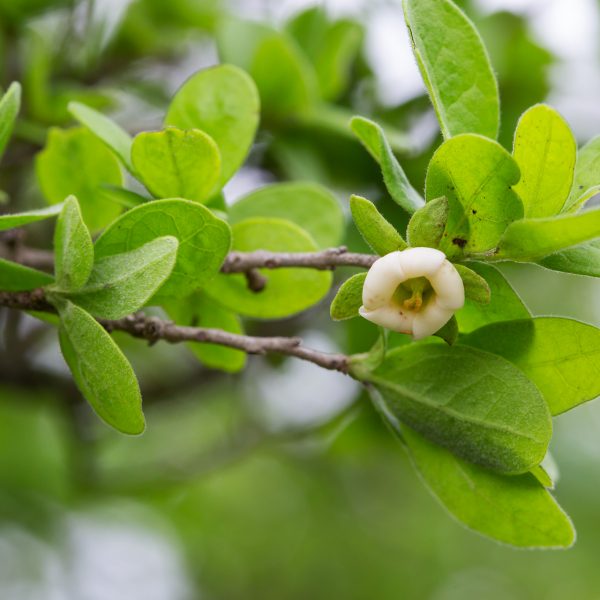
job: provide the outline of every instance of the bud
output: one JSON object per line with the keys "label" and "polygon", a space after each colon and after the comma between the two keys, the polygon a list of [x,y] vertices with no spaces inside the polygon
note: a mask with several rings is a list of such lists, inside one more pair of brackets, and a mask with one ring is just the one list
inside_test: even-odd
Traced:
{"label": "bud", "polygon": [[411,334],[416,341],[435,333],[451,319],[455,311],[463,307],[465,298],[463,282],[456,269],[446,258],[444,253],[436,249],[424,247],[418,247],[390,253],[378,259],[369,270],[363,286],[363,305],[358,312],[362,317],[390,330],[402,333]]}

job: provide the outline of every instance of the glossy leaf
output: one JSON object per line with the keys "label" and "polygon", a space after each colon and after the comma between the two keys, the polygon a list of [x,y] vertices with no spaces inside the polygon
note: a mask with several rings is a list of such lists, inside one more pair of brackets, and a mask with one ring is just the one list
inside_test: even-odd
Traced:
{"label": "glossy leaf", "polygon": [[242,70],[231,65],[221,65],[198,72],[188,79],[177,92],[172,100],[165,119],[165,124],[184,129],[200,129],[209,135],[217,144],[221,157],[221,172],[218,186],[223,186],[243,163],[251,147],[258,126],[260,105],[257,89],[251,78]]}
{"label": "glossy leaf", "polygon": [[550,414],[542,396],[533,383],[515,366],[499,356],[464,346],[422,345],[413,344],[396,348],[388,353],[382,364],[371,372],[357,374],[359,379],[371,383],[382,396],[387,411],[434,442],[444,446],[463,459],[503,473],[524,473],[541,462],[547,450],[552,433]]}
{"label": "glossy leaf", "polygon": [[430,442],[407,426],[402,426],[401,435],[414,465],[426,486],[452,516],[470,529],[500,542],[522,548],[568,548],[575,542],[575,532],[571,521],[552,496],[531,472],[516,476],[504,476],[460,459],[445,449]]}
{"label": "glossy leaf", "polygon": [[[179,325],[220,329],[226,331],[237,334],[244,334],[241,321],[237,314],[208,297],[203,292],[197,292],[181,300],[169,301],[166,306],[169,316]],[[242,370],[246,363],[246,352],[214,344],[191,342],[185,344],[201,363],[208,367],[232,373]]]}
{"label": "glossy leaf", "polygon": [[[249,317],[269,319],[286,317],[297,313],[315,304],[325,296],[330,288],[332,277],[330,272],[301,268],[281,268],[272,270],[266,269],[259,270],[267,279],[266,287],[258,293],[250,290],[243,274],[220,274],[206,287],[206,293],[212,298],[231,310]],[[265,250],[279,252],[311,252],[317,250],[316,244],[306,232],[292,222],[281,219],[269,218],[251,218],[233,225],[233,250],[245,252],[257,250]]]}
{"label": "glossy leaf", "polygon": [[553,218],[525,219],[514,222],[507,229],[499,243],[495,258],[527,262],[532,262],[556,252],[600,237],[600,209],[596,208],[576,214],[563,215]]}
{"label": "glossy leaf", "polygon": [[439,248],[442,240],[448,217],[449,209],[448,201],[445,197],[441,197],[428,202],[414,213],[409,222],[407,230],[407,234],[409,242],[412,247],[424,247]]}
{"label": "glossy leaf", "polygon": [[553,415],[567,411],[582,403],[593,399],[600,395],[600,329],[571,319],[552,317],[538,317],[531,319],[495,323],[474,331],[463,339],[464,343],[502,356],[516,365],[534,382],[543,395]]}
{"label": "glossy leaf", "polygon": [[17,118],[20,107],[21,97],[21,85],[17,82],[13,82],[7,90],[0,100],[0,157],[1,157],[11,137],[15,122]]}
{"label": "glossy leaf", "polygon": [[229,212],[230,223],[234,224],[250,217],[275,217],[289,220],[306,230],[313,238],[320,248],[328,248],[336,246],[340,243],[344,233],[345,225],[345,219],[339,202],[331,192],[319,184],[299,182],[286,182],[268,185],[251,192],[243,197],[232,205]]}
{"label": "glossy leaf", "polygon": [[559,113],[547,105],[539,104],[529,109],[521,116],[515,133],[513,155],[521,171],[521,178],[514,188],[523,202],[525,217],[530,218],[546,217],[558,214],[563,207],[571,189],[577,152],[577,145],[569,126]]}
{"label": "glossy leaf", "polygon": [[49,274],[33,269],[17,263],[0,258],[0,290],[5,291],[27,291],[51,284],[55,280]]}
{"label": "glossy leaf", "polygon": [[36,170],[38,181],[46,199],[51,204],[62,202],[67,196],[74,195],[78,198],[85,223],[94,232],[107,225],[119,215],[122,209],[118,204],[107,201],[100,191],[103,184],[121,185],[123,178],[118,161],[110,150],[87,129],[79,128],[64,130],[54,128],[49,131],[46,147],[37,155]]}
{"label": "glossy leaf", "polygon": [[97,259],[90,277],[85,286],[77,292],[68,295],[69,299],[98,318],[119,319],[138,310],[144,306],[171,274],[177,256],[178,240],[173,237],[159,237],[131,251]]}
{"label": "glossy leaf", "polygon": [[452,138],[441,145],[432,158],[427,172],[426,185],[426,197],[428,201],[444,196],[448,199],[449,211],[446,228],[439,248],[451,258],[458,258],[465,254],[484,252],[495,247],[508,224],[523,217],[523,207],[518,195],[510,188],[520,179],[519,168],[510,154],[496,142],[478,135],[466,134]]}
{"label": "glossy leaf", "polygon": [[169,236],[175,237],[179,243],[176,263],[170,276],[157,292],[156,302],[167,297],[183,298],[207,283],[216,275],[230,247],[231,237],[229,226],[201,204],[181,199],[167,199],[150,202],[130,210],[108,227],[98,239],[95,246],[96,259],[131,251],[140,247],[158,237]]}
{"label": "glossy leaf", "polygon": [[393,200],[409,213],[413,213],[424,205],[424,200],[411,184],[399,163],[394,155],[383,130],[377,123],[362,117],[353,117],[350,123],[351,129],[374,159],[380,165],[385,185]]}
{"label": "glossy leaf", "polygon": [[499,100],[497,83],[484,45],[474,25],[454,3],[448,0],[404,0],[403,5],[414,53],[445,138],[464,133],[474,133],[493,138],[497,136],[499,125]]}
{"label": "glossy leaf", "polygon": [[527,319],[531,314],[521,299],[499,270],[491,265],[473,262],[469,262],[469,268],[484,278],[490,289],[490,302],[483,305],[467,297],[464,307],[456,313],[461,332],[470,332],[489,323],[517,319]]}
{"label": "glossy leaf", "polygon": [[111,337],[97,321],[83,309],[67,301],[58,304],[60,319],[60,344],[63,355],[81,392],[97,414],[109,425],[123,433],[135,435],[142,433],[146,427],[141,405],[142,401],[138,384],[133,369],[121,351]]}
{"label": "glossy leaf", "polygon": [[591,140],[579,150],[577,157],[572,187],[568,198],[563,207],[563,212],[574,212],[580,209],[586,201],[596,194],[600,193],[600,135]]}
{"label": "glossy leaf", "polygon": [[358,311],[362,304],[362,292],[367,273],[360,273],[354,275],[345,281],[340,287],[330,306],[330,315],[333,320],[337,321],[349,319],[358,316]]}
{"label": "glossy leaf", "polygon": [[57,287],[64,291],[74,291],[82,287],[89,278],[94,261],[94,250],[91,236],[83,220],[77,199],[71,195],[65,202],[62,210],[57,220],[54,236],[54,264],[56,283]]}
{"label": "glossy leaf", "polygon": [[68,106],[69,111],[82,125],[86,127],[112,150],[113,150],[127,169],[133,173],[134,169],[131,160],[131,153],[132,139],[130,135],[115,122],[98,111],[84,104],[77,102],[70,102]]}
{"label": "glossy leaf", "polygon": [[131,150],[132,161],[138,177],[156,198],[165,198],[178,197],[201,202],[205,201],[215,193],[220,176],[220,166],[221,160],[217,146],[210,136],[197,129],[189,129],[185,131],[169,126],[165,131],[141,133],[135,137]]}
{"label": "glossy leaf", "polygon": [[545,257],[540,260],[539,264],[549,269],[564,272],[587,276],[600,277],[600,240],[597,240],[579,245]]}
{"label": "glossy leaf", "polygon": [[382,256],[391,252],[404,249],[408,246],[400,234],[381,214],[372,202],[360,196],[352,195],[350,201],[350,207],[353,219],[356,226],[364,239],[376,253]]}
{"label": "glossy leaf", "polygon": [[63,207],[63,202],[46,208],[19,213],[5,214],[0,215],[0,231],[21,227],[25,225],[43,220],[57,216],[61,211]]}

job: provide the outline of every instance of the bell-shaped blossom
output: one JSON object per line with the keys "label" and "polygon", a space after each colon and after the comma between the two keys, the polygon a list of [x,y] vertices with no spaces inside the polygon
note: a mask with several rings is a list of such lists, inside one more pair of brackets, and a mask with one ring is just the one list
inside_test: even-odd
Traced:
{"label": "bell-shaped blossom", "polygon": [[418,247],[390,253],[378,259],[368,271],[363,288],[363,305],[359,311],[361,316],[385,328],[398,332],[409,334],[416,340],[426,337],[435,333],[451,319],[455,311],[463,307],[465,298],[463,281],[454,266],[446,258],[445,254],[439,250],[423,247]]}

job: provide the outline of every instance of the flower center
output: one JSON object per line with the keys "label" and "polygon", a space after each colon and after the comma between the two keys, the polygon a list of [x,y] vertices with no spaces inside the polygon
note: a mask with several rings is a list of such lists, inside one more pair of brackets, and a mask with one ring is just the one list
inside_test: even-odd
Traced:
{"label": "flower center", "polygon": [[393,296],[393,302],[400,307],[412,312],[418,312],[424,308],[434,294],[433,289],[428,279],[424,277],[418,277],[406,281],[400,284],[396,289]]}

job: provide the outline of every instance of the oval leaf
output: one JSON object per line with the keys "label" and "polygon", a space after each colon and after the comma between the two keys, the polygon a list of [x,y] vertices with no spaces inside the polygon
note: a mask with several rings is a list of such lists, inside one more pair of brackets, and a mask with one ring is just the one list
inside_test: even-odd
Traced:
{"label": "oval leaf", "polygon": [[63,207],[62,201],[61,203],[48,207],[21,213],[6,214],[0,215],[0,231],[16,228],[32,223],[47,219],[59,215]]}
{"label": "oval leaf", "polygon": [[20,107],[21,97],[21,85],[17,82],[13,82],[7,90],[0,100],[0,157],[1,157],[10,139]]}
{"label": "oval leaf", "polygon": [[102,233],[96,242],[95,249],[96,260],[109,256],[134,250],[158,237],[169,236],[175,237],[179,243],[176,263],[170,276],[158,291],[154,300],[158,302],[167,297],[184,297],[205,284],[215,276],[230,248],[231,234],[229,227],[225,222],[213,215],[211,211],[200,204],[182,199],[168,199],[154,201],[137,207],[127,212]]}
{"label": "oval leaf", "polygon": [[405,16],[416,60],[427,88],[445,138],[464,133],[475,133],[492,138],[496,138],[499,126],[499,103],[498,88],[485,47],[473,24],[455,4],[448,0],[403,0]]}
{"label": "oval leaf", "polygon": [[591,140],[579,150],[577,157],[572,187],[568,198],[564,205],[562,213],[575,212],[581,208],[585,202],[596,194],[600,192],[600,135]]}
{"label": "oval leaf", "polygon": [[351,277],[341,285],[330,307],[330,314],[332,319],[337,321],[349,319],[358,316],[358,311],[362,304],[362,292],[367,273],[359,273]]}
{"label": "oval leaf", "polygon": [[145,428],[145,421],[142,409],[141,393],[132,367],[111,337],[97,321],[83,309],[67,301],[57,303],[60,317],[59,335],[62,353],[73,375],[75,382],[86,399],[101,419],[122,433],[134,435],[142,433]]}
{"label": "oval leaf", "polygon": [[546,403],[534,384],[516,367],[501,357],[463,346],[446,346],[427,344],[399,347],[389,352],[382,364],[371,372],[359,377],[379,390],[388,411],[432,441],[445,447],[466,460],[503,473],[523,473],[540,463],[546,453],[552,432],[551,418]]}
{"label": "oval leaf", "polygon": [[51,284],[55,281],[49,274],[0,258],[0,290],[5,291],[27,291]]}

